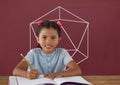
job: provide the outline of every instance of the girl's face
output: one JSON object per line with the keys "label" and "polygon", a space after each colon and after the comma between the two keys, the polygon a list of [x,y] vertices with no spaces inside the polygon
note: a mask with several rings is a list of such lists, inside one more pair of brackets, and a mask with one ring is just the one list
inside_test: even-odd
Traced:
{"label": "girl's face", "polygon": [[57,45],[58,45],[59,40],[60,42],[60,37],[59,39],[58,34],[56,30],[52,28],[46,29],[48,28],[43,28],[40,33],[37,39],[37,41],[40,45],[42,47],[42,51],[45,53],[52,53]]}

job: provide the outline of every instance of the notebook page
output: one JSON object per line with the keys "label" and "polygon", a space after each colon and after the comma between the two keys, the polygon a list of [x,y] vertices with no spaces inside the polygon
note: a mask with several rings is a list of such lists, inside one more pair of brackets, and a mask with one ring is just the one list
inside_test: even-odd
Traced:
{"label": "notebook page", "polygon": [[15,76],[9,76],[9,84],[7,85],[18,85],[16,81],[16,80]]}
{"label": "notebook page", "polygon": [[58,84],[60,85],[61,84],[65,82],[72,82],[81,83],[85,84],[92,85],[92,84],[80,76],[74,76],[70,77],[66,77],[56,78],[53,80]]}
{"label": "notebook page", "polygon": [[21,77],[17,77],[18,84],[21,85],[40,85],[48,83],[51,84],[56,84],[53,80],[46,78],[44,78],[32,79],[33,80]]}

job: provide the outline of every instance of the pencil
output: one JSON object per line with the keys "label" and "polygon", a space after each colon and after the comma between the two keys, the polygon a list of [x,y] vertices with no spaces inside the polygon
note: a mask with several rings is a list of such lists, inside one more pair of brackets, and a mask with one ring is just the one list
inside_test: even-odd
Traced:
{"label": "pencil", "polygon": [[25,57],[25,55],[24,57],[22,53],[20,54],[22,58],[26,61],[31,70],[35,69],[33,67]]}

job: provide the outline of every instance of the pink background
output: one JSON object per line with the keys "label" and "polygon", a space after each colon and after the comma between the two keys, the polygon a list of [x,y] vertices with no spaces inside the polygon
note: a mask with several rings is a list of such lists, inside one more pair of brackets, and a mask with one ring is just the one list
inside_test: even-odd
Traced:
{"label": "pink background", "polygon": [[120,28],[120,1],[118,0],[1,0],[0,3],[0,75],[11,75],[13,69],[20,60],[21,60],[20,53],[26,54],[29,50],[29,23],[43,15],[47,12],[59,6],[61,6],[88,21],[90,24],[89,30],[90,46],[89,50],[90,50],[89,58],[83,62],[79,64],[79,65],[83,72],[83,75],[115,75],[119,74],[120,75]]}

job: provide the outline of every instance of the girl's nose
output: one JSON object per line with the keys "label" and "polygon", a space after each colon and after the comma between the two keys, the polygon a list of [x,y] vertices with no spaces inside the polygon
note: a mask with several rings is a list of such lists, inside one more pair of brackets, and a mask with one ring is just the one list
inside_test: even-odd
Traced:
{"label": "girl's nose", "polygon": [[46,41],[46,43],[49,43],[47,44],[51,43],[51,39],[48,38]]}

